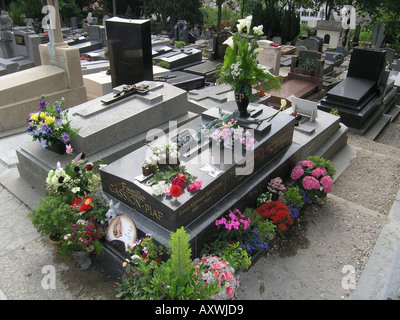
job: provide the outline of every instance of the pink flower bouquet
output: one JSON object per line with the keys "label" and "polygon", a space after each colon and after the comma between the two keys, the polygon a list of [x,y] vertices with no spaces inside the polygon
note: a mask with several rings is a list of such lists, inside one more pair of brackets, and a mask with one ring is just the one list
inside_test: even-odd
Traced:
{"label": "pink flower bouquet", "polygon": [[205,264],[205,267],[200,275],[200,279],[204,280],[208,284],[215,282],[213,281],[218,281],[218,286],[222,289],[221,292],[214,294],[212,297],[213,300],[229,300],[234,298],[237,292],[239,286],[239,282],[235,273],[234,267],[230,266],[228,262],[222,259],[217,256],[207,256],[200,259],[198,258],[193,261],[196,266],[195,273],[198,270],[201,264]]}
{"label": "pink flower bouquet", "polygon": [[333,183],[332,179],[328,174],[327,169],[323,167],[316,167],[312,161],[308,160],[302,160],[304,161],[299,161],[292,171],[290,177],[299,188],[310,197],[312,202],[316,202],[318,198],[324,198],[327,194],[331,192]]}

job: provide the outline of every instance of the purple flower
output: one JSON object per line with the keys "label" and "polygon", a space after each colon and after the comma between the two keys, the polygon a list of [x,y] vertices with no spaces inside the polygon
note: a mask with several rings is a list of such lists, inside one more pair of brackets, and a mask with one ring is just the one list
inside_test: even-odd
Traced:
{"label": "purple flower", "polygon": [[65,134],[64,132],[61,136],[61,140],[65,143],[71,142],[70,141],[70,136],[69,134],[65,132]]}
{"label": "purple flower", "polygon": [[41,138],[40,141],[40,143],[42,147],[42,149],[45,149],[47,146],[47,140]]}

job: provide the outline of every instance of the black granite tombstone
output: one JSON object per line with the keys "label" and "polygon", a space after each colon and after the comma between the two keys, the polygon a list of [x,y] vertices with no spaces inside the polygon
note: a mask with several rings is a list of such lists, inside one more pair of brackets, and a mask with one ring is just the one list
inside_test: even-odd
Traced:
{"label": "black granite tombstone", "polygon": [[[142,171],[140,163],[146,156],[149,147],[145,146],[110,164],[101,171],[103,190],[110,196],[130,207],[135,221],[150,220],[155,228],[160,228],[171,232],[182,226],[186,227],[194,233],[200,233],[210,225],[214,223],[216,219],[228,210],[231,205],[238,204],[238,208],[243,209],[249,202],[257,185],[250,181],[254,177],[263,181],[261,171],[271,162],[291,146],[294,128],[294,118],[281,112],[271,122],[266,121],[253,131],[256,140],[254,153],[247,154],[237,161],[237,155],[233,154],[231,163],[216,161],[221,159],[224,150],[210,148],[208,138],[199,142],[195,141],[197,146],[191,148],[188,157],[181,153],[180,164],[185,166],[186,171],[202,180],[202,188],[192,194],[185,189],[180,197],[175,199],[164,195],[154,195],[150,187],[146,184],[147,180],[138,179],[141,175]],[[184,128],[178,129],[177,134],[182,133],[182,129],[192,133],[197,131],[200,124],[210,123],[216,116],[210,109],[206,114],[186,124]],[[274,109],[265,107],[255,111],[260,119],[275,113]],[[178,135],[173,132],[167,136],[166,141],[173,140]],[[239,205],[239,200],[246,196],[247,201]],[[246,170],[247,174],[237,174],[237,170]],[[199,225],[195,228],[191,227],[195,221]],[[247,173],[246,166],[252,166]],[[195,244],[201,248],[200,243]],[[266,187],[262,183],[262,188]],[[256,201],[255,197],[251,201]]]}
{"label": "black granite tombstone", "polygon": [[320,109],[328,112],[333,109],[338,109],[342,122],[349,127],[362,130],[365,123],[370,119],[373,114],[379,114],[379,109],[385,106],[381,105],[382,96],[387,80],[384,74],[386,57],[385,52],[362,48],[355,48],[352,53],[347,76],[344,80],[327,92],[326,96],[320,101],[318,106]]}
{"label": "black granite tombstone", "polygon": [[114,17],[105,21],[106,25],[108,44],[108,50],[112,82],[112,87],[123,85],[134,84],[146,80],[153,80],[152,50],[151,43],[151,31],[150,20],[128,19]]}

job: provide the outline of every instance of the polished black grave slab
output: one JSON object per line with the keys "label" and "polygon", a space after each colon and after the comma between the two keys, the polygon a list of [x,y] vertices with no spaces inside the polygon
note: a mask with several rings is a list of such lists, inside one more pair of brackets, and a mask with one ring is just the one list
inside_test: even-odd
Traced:
{"label": "polished black grave slab", "polygon": [[348,77],[327,92],[327,100],[331,101],[334,103],[344,105],[351,109],[355,109],[360,110],[365,105],[365,101],[372,95],[376,95],[376,83],[375,81],[359,78],[352,77]]}
{"label": "polished black grave slab", "polygon": [[[279,113],[271,122],[270,130],[264,134],[260,131],[255,134],[256,142],[254,151],[244,153],[238,156],[236,154],[232,155],[232,150],[225,154],[219,147],[215,148],[211,147],[208,138],[193,148],[199,152],[189,152],[189,157],[180,157],[180,164],[184,166],[188,172],[202,181],[202,189],[194,193],[190,193],[185,189],[180,197],[176,199],[162,195],[158,196],[154,195],[150,187],[140,177],[142,172],[141,163],[150,154],[147,146],[140,148],[105,167],[101,172],[103,191],[131,208],[136,212],[155,223],[166,230],[173,231],[182,226],[186,226],[202,216],[210,208],[226,197],[234,197],[233,191],[239,187],[276,157],[289,147],[292,143],[295,119],[290,115]],[[172,133],[162,141],[169,141],[184,130],[189,131],[194,139],[200,124],[208,124],[212,119],[199,117]],[[265,106],[257,118],[262,119],[273,114],[277,111]],[[225,164],[220,160],[225,159]]]}

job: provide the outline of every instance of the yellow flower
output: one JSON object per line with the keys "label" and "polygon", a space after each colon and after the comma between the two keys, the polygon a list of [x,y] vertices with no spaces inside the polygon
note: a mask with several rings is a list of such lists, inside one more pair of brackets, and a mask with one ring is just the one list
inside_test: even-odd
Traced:
{"label": "yellow flower", "polygon": [[55,117],[49,116],[48,115],[45,119],[45,123],[48,125],[53,123],[55,121]]}
{"label": "yellow flower", "polygon": [[44,112],[40,112],[40,117],[44,119],[45,118],[47,117],[47,114]]}
{"label": "yellow flower", "polygon": [[31,115],[29,120],[32,121],[33,120],[34,121],[38,121],[38,118],[39,114],[38,113],[35,113],[31,114]]}

